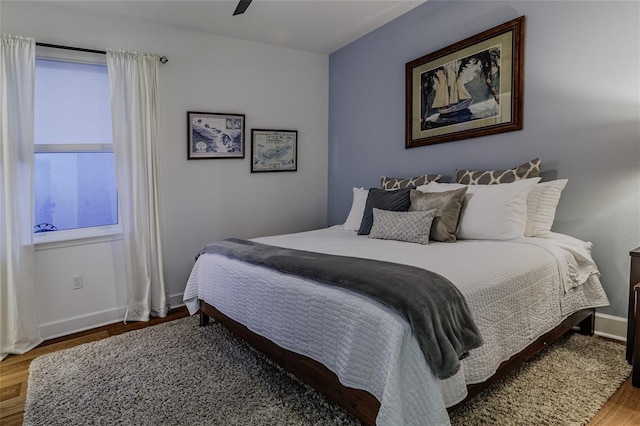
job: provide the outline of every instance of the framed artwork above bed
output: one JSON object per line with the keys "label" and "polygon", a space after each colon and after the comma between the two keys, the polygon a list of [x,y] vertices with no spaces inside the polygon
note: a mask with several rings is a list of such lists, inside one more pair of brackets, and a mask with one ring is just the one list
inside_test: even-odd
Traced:
{"label": "framed artwork above bed", "polygon": [[406,63],[406,125],[405,148],[410,148],[522,129],[524,49],[524,30],[525,16],[518,18]]}

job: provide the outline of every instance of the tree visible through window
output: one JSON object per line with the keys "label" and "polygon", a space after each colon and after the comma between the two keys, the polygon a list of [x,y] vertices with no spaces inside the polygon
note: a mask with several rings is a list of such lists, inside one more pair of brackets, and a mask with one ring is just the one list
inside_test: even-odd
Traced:
{"label": "tree visible through window", "polygon": [[58,231],[118,224],[117,197],[112,142],[109,83],[106,64],[83,63],[37,58],[36,63],[35,99],[34,232]]}

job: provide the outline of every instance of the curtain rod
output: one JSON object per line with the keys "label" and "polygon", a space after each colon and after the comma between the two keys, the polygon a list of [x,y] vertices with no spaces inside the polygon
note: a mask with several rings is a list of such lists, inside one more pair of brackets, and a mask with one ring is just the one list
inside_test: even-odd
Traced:
{"label": "curtain rod", "polygon": [[[53,48],[60,49],[85,52],[100,54],[105,54],[106,56],[106,51],[102,50],[98,50],[67,46],[51,44],[46,43],[36,42],[37,46]],[[163,64],[168,63],[168,58],[165,56],[160,56],[159,61]]]}

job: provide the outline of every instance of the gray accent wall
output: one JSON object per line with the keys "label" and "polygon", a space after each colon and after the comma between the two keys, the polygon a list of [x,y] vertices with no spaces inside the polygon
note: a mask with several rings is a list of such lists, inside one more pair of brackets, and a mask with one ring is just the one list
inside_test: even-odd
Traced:
{"label": "gray accent wall", "polygon": [[[453,180],[456,168],[485,169],[510,168],[536,157],[542,158],[543,179],[567,178],[568,182],[558,206],[554,230],[594,243],[593,256],[600,268],[602,282],[612,304],[599,312],[626,318],[629,274],[629,251],[640,245],[640,2],[543,1],[438,1],[430,0],[390,23],[335,52],[329,56],[329,146],[328,225],[343,223],[349,213],[353,186],[380,187],[380,176],[411,177],[426,173],[443,174],[446,180]],[[524,130],[405,150],[405,63],[522,15],[526,17],[525,45]]]}

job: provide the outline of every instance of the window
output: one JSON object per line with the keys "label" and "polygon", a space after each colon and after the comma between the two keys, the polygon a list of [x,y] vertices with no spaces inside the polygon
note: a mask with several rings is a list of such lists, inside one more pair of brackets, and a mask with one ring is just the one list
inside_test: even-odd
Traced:
{"label": "window", "polygon": [[111,125],[109,82],[106,63],[87,63],[38,57],[36,61],[35,91],[34,178],[34,232],[39,234],[54,230],[61,238],[65,232],[70,239],[84,233],[66,231],[99,227],[113,234],[113,227],[118,224],[118,213]]}

